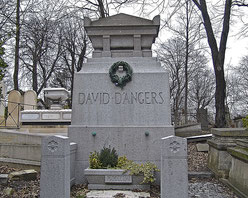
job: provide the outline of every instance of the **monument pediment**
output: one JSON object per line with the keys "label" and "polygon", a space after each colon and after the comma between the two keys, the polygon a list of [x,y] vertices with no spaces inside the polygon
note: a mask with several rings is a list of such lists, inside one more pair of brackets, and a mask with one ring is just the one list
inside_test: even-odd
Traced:
{"label": "monument pediment", "polygon": [[158,15],[153,18],[153,20],[150,20],[134,16],[129,15],[127,14],[121,13],[108,17],[104,18],[100,18],[100,19],[95,21],[91,21],[89,18],[85,18],[85,26],[116,26],[139,26],[160,25],[160,16]]}
{"label": "monument pediment", "polygon": [[94,57],[150,57],[152,56],[151,49],[152,44],[155,42],[155,39],[158,35],[160,23],[160,15],[156,16],[151,20],[146,19],[121,13],[116,15],[111,16],[93,21],[89,18],[85,17],[84,22],[84,26],[87,33],[92,43],[94,49],[93,56]]}

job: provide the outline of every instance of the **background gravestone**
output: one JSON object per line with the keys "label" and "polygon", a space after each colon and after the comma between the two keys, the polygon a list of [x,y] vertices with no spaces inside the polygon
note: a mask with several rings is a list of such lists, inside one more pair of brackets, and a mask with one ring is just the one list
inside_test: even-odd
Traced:
{"label": "background gravestone", "polygon": [[3,124],[4,120],[4,117],[6,102],[4,101],[6,96],[6,87],[3,81],[1,82],[0,83],[1,94],[0,99],[1,97],[0,106],[0,124],[2,124],[3,126],[4,122]]}
{"label": "background gravestone", "polygon": [[32,90],[29,90],[25,92],[24,95],[24,110],[32,110],[36,109],[37,103],[37,96],[36,92]]}
{"label": "background gravestone", "polygon": [[[110,17],[100,19],[96,21],[92,21],[88,18],[85,19],[85,28],[94,48],[93,58],[89,59],[80,72],[75,74],[73,96],[72,122],[69,128],[69,134],[70,140],[78,144],[76,167],[76,182],[81,183],[85,181],[84,173],[84,169],[88,167],[88,159],[90,152],[96,151],[109,146],[114,147],[119,155],[126,155],[128,159],[141,163],[148,161],[156,163],[160,168],[160,144],[161,138],[174,134],[174,129],[171,124],[170,100],[169,91],[169,79],[168,74],[157,60],[152,57],[151,47],[159,31],[160,19],[157,15],[153,20],[149,20],[124,14],[118,14]],[[122,69],[129,66],[132,70],[132,80],[121,88],[119,82],[112,83],[109,72],[116,65],[118,65],[114,74],[120,78],[131,73]],[[118,61],[123,61],[119,66]]]}
{"label": "background gravestone", "polygon": [[7,120],[7,126],[15,126],[19,125],[19,115],[21,108],[20,104],[22,103],[22,97],[19,91],[13,90],[9,93],[8,98],[8,112],[9,114]]}

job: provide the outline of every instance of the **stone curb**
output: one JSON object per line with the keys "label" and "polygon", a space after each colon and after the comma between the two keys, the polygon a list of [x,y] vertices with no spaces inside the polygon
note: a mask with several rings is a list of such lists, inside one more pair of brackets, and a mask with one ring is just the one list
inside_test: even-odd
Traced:
{"label": "stone curb", "polygon": [[214,177],[214,174],[212,172],[208,172],[206,171],[204,172],[190,172],[188,173],[188,177],[189,179],[196,178],[210,178]]}

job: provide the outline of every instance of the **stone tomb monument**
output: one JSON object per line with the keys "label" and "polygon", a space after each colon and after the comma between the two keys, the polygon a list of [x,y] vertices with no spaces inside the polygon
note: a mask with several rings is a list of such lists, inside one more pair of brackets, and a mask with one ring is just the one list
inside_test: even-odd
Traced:
{"label": "stone tomb monument", "polygon": [[169,94],[169,78],[168,74],[152,56],[151,46],[158,34],[160,23],[160,17],[156,16],[153,20],[149,20],[124,14],[119,14],[93,21],[88,18],[85,19],[85,28],[94,48],[93,58],[89,59],[80,72],[76,73],[74,81],[72,120],[69,130],[69,140],[78,144],[76,158],[76,183],[80,183],[85,182],[84,169],[89,166],[88,159],[90,152],[96,151],[109,146],[114,147],[119,155],[126,155],[128,159],[140,163],[148,161],[155,163],[160,169],[161,155],[161,138],[172,135],[174,135],[174,129],[171,124],[171,118]]}

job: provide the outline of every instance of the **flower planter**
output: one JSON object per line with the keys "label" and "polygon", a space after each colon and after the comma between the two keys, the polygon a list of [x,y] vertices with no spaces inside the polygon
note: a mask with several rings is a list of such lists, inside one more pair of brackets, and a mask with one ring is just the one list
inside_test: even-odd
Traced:
{"label": "flower planter", "polygon": [[88,189],[91,190],[106,190],[110,189],[115,190],[131,190],[135,189],[148,190],[150,189],[150,184],[142,184],[143,178],[145,178],[141,175],[129,175],[125,170],[119,169],[89,169],[89,168],[84,170],[84,173],[88,182]]}

